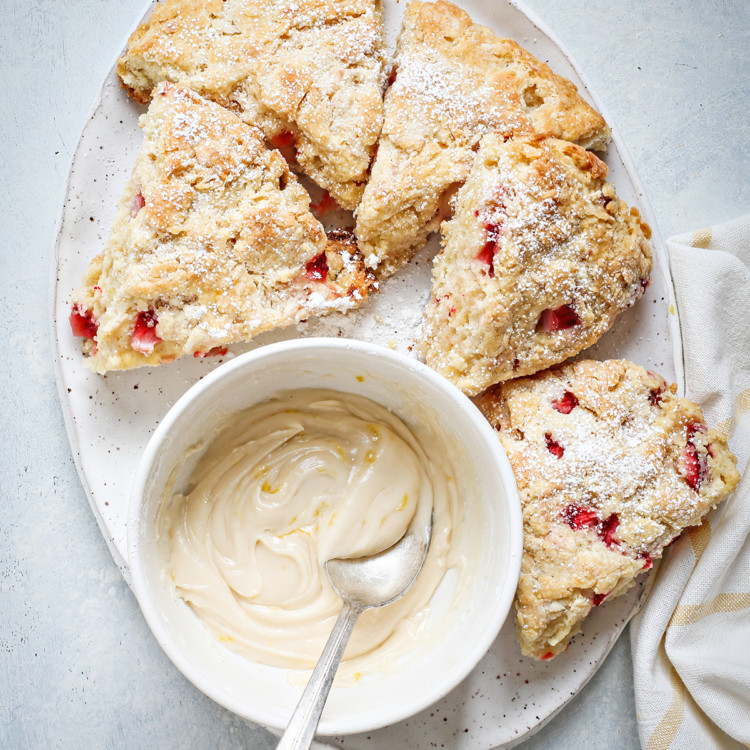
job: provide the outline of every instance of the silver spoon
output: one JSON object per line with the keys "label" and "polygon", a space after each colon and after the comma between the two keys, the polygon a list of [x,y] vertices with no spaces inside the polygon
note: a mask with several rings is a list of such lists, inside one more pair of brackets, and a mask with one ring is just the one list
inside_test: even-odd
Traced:
{"label": "silver spoon", "polygon": [[325,562],[325,569],[332,586],[343,600],[343,606],[319,660],[278,745],[276,750],[302,750],[310,747],[336,672],[357,619],[364,610],[388,605],[402,597],[414,583],[421,570],[429,548],[432,528],[432,517],[424,521],[415,517],[403,537],[391,547],[372,556],[350,559],[333,559]]}

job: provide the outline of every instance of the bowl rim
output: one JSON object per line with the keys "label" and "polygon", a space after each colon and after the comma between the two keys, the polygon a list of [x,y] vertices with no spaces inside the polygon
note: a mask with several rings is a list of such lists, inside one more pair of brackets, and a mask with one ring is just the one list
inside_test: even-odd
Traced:
{"label": "bowl rim", "polygon": [[411,717],[435,703],[457,687],[474,669],[492,645],[509,615],[520,572],[522,552],[522,514],[518,489],[507,455],[495,432],[471,399],[441,375],[416,359],[378,344],[343,338],[309,337],[265,345],[240,355],[220,365],[186,391],[171,407],[159,423],[142,454],[132,483],[127,516],[127,549],[133,592],[150,629],[162,649],[177,669],[199,690],[220,705],[240,716],[269,728],[284,730],[235,696],[225,694],[220,687],[206,682],[200,671],[174,642],[167,628],[157,614],[159,607],[152,599],[147,573],[139,555],[145,489],[161,449],[184,412],[222,380],[238,369],[262,366],[264,361],[283,353],[330,350],[331,352],[354,351],[377,358],[387,358],[418,381],[426,380],[444,396],[459,404],[473,427],[482,436],[494,458],[505,488],[509,528],[506,582],[483,630],[484,637],[476,639],[462,662],[446,672],[450,679],[438,681],[428,686],[414,700],[402,702],[398,708],[382,718],[364,720],[352,715],[338,719],[322,718],[316,734],[323,736],[357,734],[388,726]]}

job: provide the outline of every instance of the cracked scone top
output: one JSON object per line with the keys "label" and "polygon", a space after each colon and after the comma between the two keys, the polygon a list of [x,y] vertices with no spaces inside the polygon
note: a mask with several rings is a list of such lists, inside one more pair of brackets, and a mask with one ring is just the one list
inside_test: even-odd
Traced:
{"label": "cracked scone top", "polygon": [[625,592],[685,527],[701,524],[703,516],[734,489],[740,478],[723,434],[706,427],[700,407],[686,399],[677,397],[662,377],[624,360],[590,361],[578,362],[493,387],[477,400],[480,407],[498,432],[517,481],[523,509],[524,548],[520,578],[515,601],[517,633],[524,654],[547,660],[564,649],[592,608]]}
{"label": "cracked scone top", "polygon": [[434,260],[431,296],[425,310],[424,335],[419,346],[427,363],[471,396],[492,384],[538,371],[569,358],[595,342],[611,327],[616,316],[639,299],[648,283],[653,258],[646,238],[651,234],[636,211],[617,198],[613,186],[605,180],[608,168],[595,155],[576,145],[553,138],[534,135],[509,138],[489,133],[482,141],[468,180],[458,193],[454,217],[443,224],[443,248]]}
{"label": "cracked scone top", "polygon": [[361,303],[375,283],[352,239],[341,234],[330,237],[309,210],[309,198],[277,151],[267,150],[260,133],[223,108],[179,86],[161,84],[141,122],[143,141],[132,175],[124,191],[102,255],[93,259],[74,298],[70,319],[74,334],[82,336],[87,366],[98,372],[159,364],[183,355],[225,354],[227,344],[249,340],[259,333],[332,310],[347,310]]}
{"label": "cracked scone top", "polygon": [[382,123],[382,90],[385,80],[385,53],[380,0],[166,0],[130,37],[125,54],[118,60],[118,74],[132,97],[146,104],[155,85],[164,80],[187,86],[198,93],[237,112],[248,123],[260,127],[272,144],[287,148],[303,171],[331,193],[341,206],[352,210],[359,202]]}
{"label": "cracked scone top", "polygon": [[480,138],[489,131],[547,133],[591,148],[604,149],[610,133],[602,117],[583,100],[572,83],[559,76],[511,40],[498,38],[489,28],[474,23],[466,13],[449,2],[424,3],[414,0],[407,6],[396,54],[396,66],[385,99],[383,128],[369,182],[357,212],[356,235],[369,264],[387,273],[397,270],[424,244],[430,232],[436,231],[447,210],[447,202],[452,190],[466,179]]}

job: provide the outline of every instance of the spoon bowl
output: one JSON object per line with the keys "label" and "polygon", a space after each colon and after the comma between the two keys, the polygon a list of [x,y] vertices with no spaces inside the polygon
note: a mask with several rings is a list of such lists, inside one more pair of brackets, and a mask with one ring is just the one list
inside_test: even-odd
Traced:
{"label": "spoon bowl", "polygon": [[343,559],[335,558],[325,563],[326,573],[334,589],[345,602],[350,601],[359,603],[363,609],[385,606],[398,600],[408,591],[416,580],[423,566],[429,546],[432,522],[430,518],[426,525],[412,524],[402,538],[392,546],[376,554],[361,558]]}
{"label": "spoon bowl", "polygon": [[369,556],[349,559],[334,558],[325,563],[326,572],[332,586],[342,599],[343,606],[319,660],[278,745],[276,750],[300,750],[310,747],[330,689],[350,636],[360,614],[367,609],[385,606],[398,600],[411,588],[421,571],[429,549],[432,529],[432,515],[425,519],[418,514],[412,520],[404,535],[391,547]]}

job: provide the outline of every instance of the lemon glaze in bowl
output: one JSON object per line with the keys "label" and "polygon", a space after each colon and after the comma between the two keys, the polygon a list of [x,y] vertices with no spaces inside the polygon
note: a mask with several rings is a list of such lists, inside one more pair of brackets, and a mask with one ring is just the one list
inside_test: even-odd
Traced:
{"label": "lemon glaze in bowl", "polygon": [[450,569],[460,585],[471,578],[474,569],[463,545],[451,542],[473,532],[466,522],[449,451],[440,450],[435,435],[423,436],[424,444],[392,411],[358,394],[322,389],[301,389],[281,394],[231,416],[226,427],[205,441],[200,460],[188,480],[188,492],[164,493],[158,509],[156,535],[165,556],[167,580],[226,648],[258,663],[293,669],[314,669],[341,610],[341,599],[328,581],[324,564],[330,559],[367,557],[393,546],[413,524],[422,529],[432,520],[432,539],[419,576],[407,594],[389,606],[367,609],[358,619],[336,677],[339,685],[385,670],[401,656],[410,652],[424,635],[440,632],[431,622],[431,600]]}
{"label": "lemon glaze in bowl", "polygon": [[223,364],[190,389],[169,411],[152,437],[144,453],[133,486],[128,522],[128,554],[135,594],[154,636],[179,670],[210,698],[245,718],[273,728],[284,728],[310,672],[262,665],[230,652],[207,630],[189,606],[177,597],[165,574],[166,563],[154,529],[158,508],[164,494],[183,487],[202,452],[194,447],[206,442],[231,416],[285,391],[316,388],[359,394],[391,410],[419,435],[429,431],[452,462],[464,506],[464,527],[455,529],[451,544],[461,545],[470,565],[468,576],[449,571],[433,596],[427,630],[411,650],[377,672],[368,672],[360,681],[334,684],[318,730],[319,735],[350,734],[373,730],[411,716],[444,696],[468,675],[494,641],[509,612],[519,575],[522,543],[520,502],[508,461],[493,430],[468,398],[425,365],[387,349],[362,342],[339,339],[303,339],[262,347]]}

